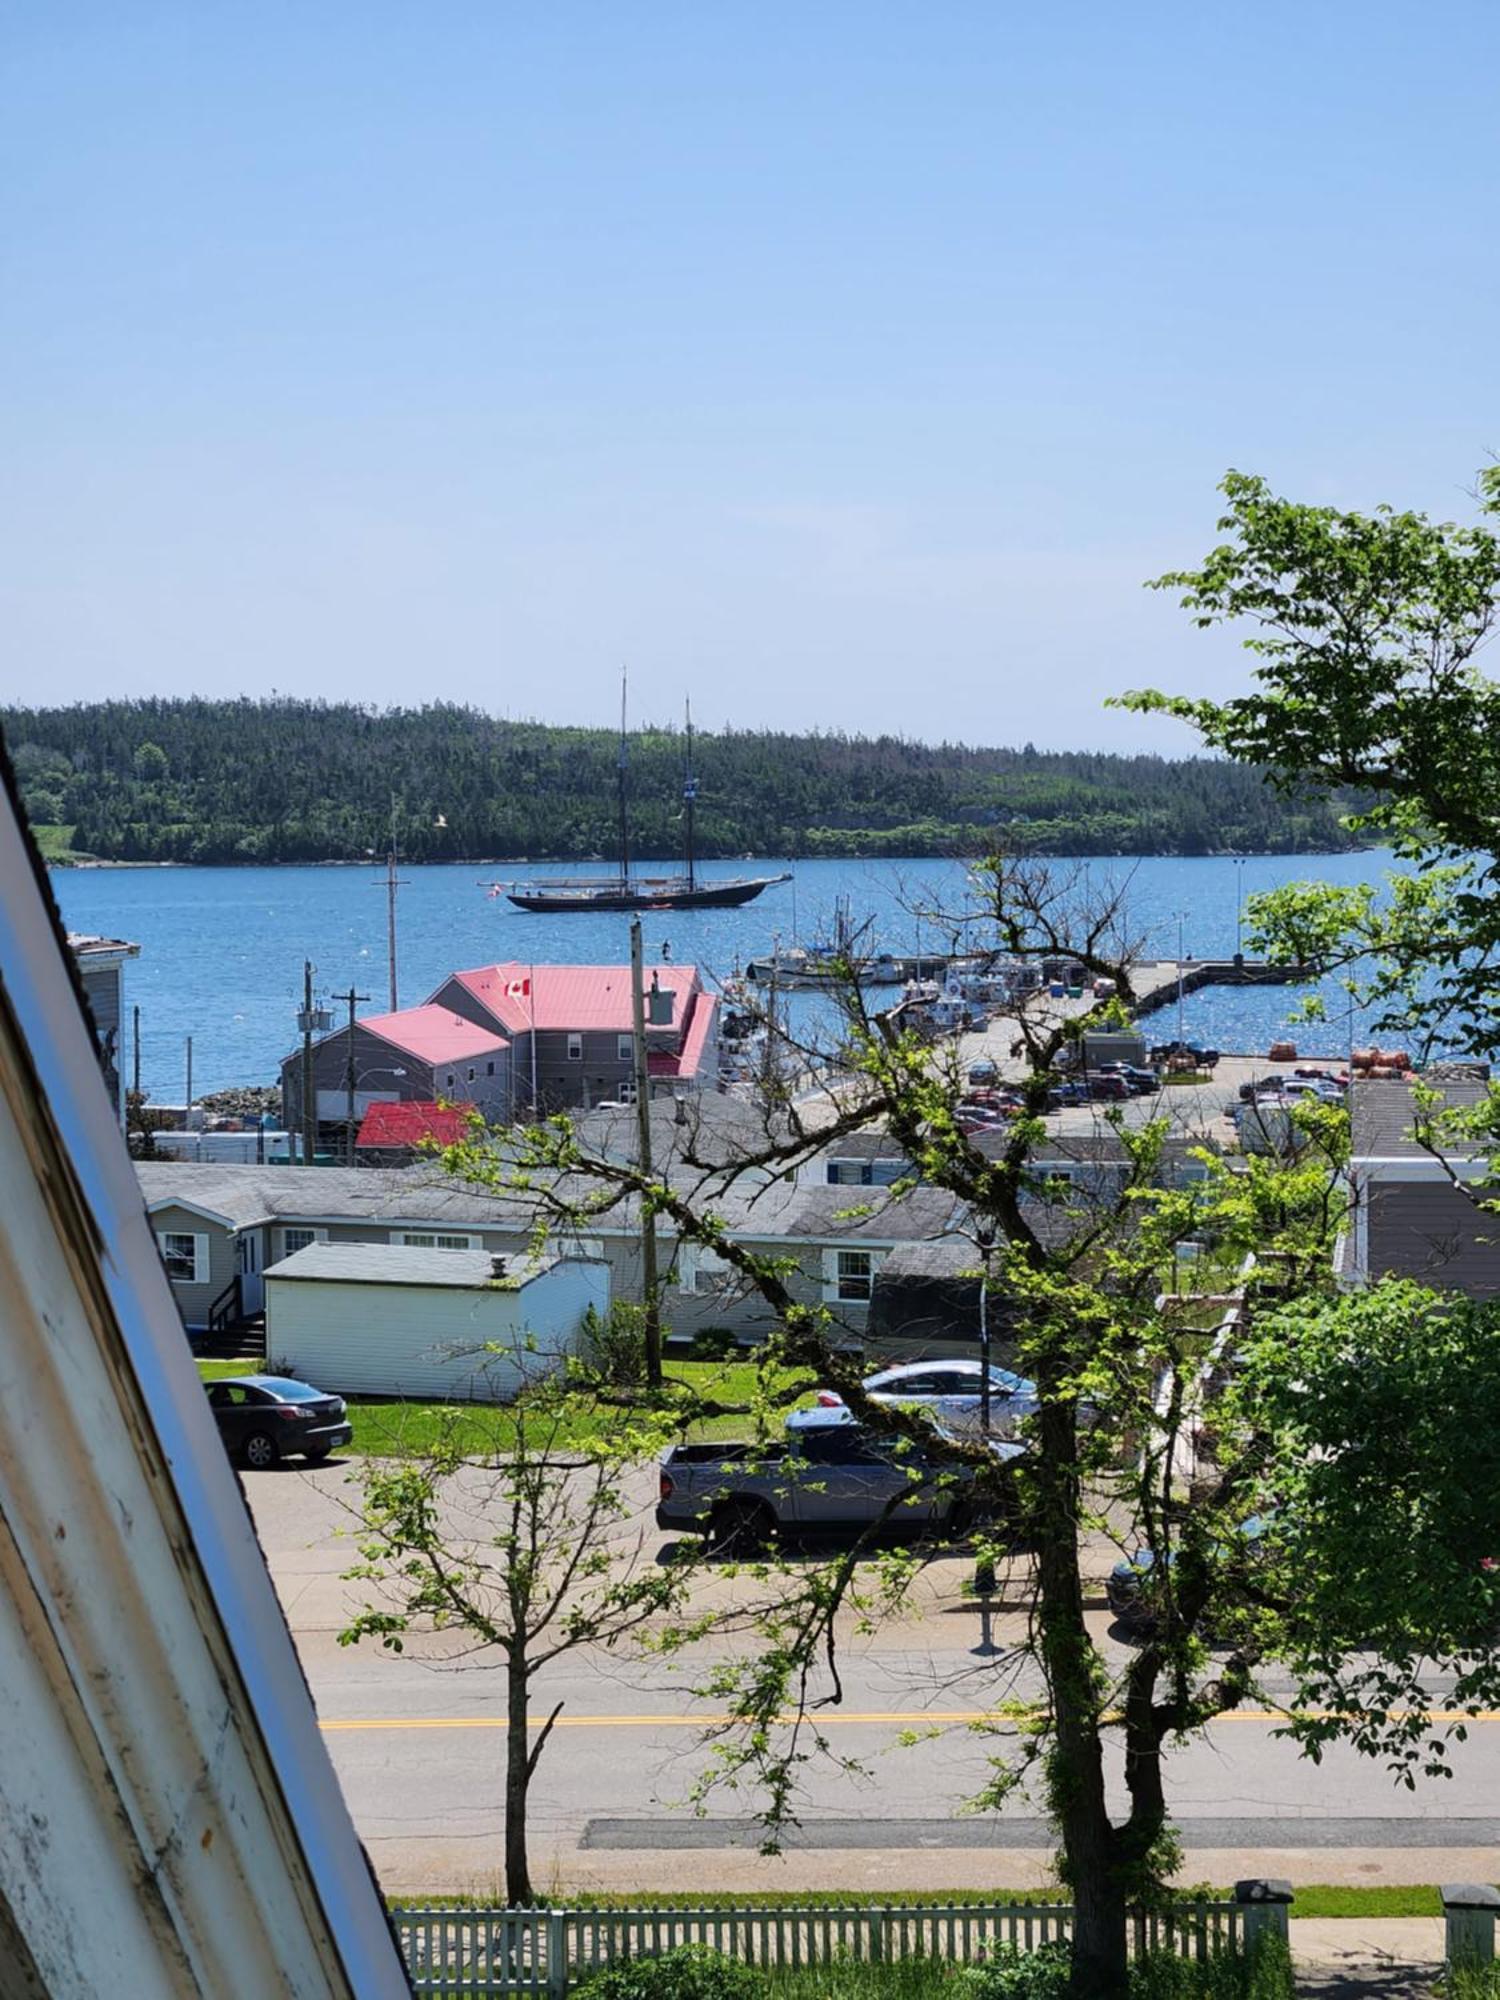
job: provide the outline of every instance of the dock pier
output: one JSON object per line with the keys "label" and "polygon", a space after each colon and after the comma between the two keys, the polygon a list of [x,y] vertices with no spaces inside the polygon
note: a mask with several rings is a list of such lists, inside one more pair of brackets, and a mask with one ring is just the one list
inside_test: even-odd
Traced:
{"label": "dock pier", "polygon": [[[1180,988],[1185,995],[1211,985],[1274,985],[1303,983],[1317,977],[1315,970],[1307,965],[1231,958],[1175,961],[1144,961],[1132,969],[1133,1000],[1132,1011],[1138,1019],[1175,1002]],[[1139,984],[1136,976],[1150,974],[1149,981],[1143,978]]]}

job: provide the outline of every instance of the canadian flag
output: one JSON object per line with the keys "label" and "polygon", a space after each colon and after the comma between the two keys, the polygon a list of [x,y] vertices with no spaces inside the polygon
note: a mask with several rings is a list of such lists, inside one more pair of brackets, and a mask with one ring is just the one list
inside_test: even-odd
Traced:
{"label": "canadian flag", "polygon": [[528,976],[511,980],[505,988],[505,997],[513,999],[520,999],[529,997],[531,990],[531,982]]}

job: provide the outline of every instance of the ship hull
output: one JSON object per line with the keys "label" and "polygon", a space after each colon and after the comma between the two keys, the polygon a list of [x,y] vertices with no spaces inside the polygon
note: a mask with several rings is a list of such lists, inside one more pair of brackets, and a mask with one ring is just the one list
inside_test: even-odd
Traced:
{"label": "ship hull", "polygon": [[509,901],[527,912],[552,914],[573,911],[615,912],[712,909],[740,907],[757,897],[764,889],[791,878],[785,873],[767,878],[734,879],[689,885],[668,881],[655,883],[643,878],[627,884],[607,882],[574,886],[539,884],[507,891]]}

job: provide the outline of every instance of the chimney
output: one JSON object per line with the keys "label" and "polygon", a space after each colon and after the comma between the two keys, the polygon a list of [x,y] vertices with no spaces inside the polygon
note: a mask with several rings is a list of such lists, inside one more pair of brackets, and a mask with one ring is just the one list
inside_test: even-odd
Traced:
{"label": "chimney", "polygon": [[651,987],[646,995],[646,1014],[648,1026],[669,1026],[673,1023],[675,1000],[675,991],[671,989],[663,991],[660,986],[659,975],[653,971]]}
{"label": "chimney", "polygon": [[507,1275],[507,1255],[496,1253],[491,1256],[490,1262],[492,1279],[504,1279]]}

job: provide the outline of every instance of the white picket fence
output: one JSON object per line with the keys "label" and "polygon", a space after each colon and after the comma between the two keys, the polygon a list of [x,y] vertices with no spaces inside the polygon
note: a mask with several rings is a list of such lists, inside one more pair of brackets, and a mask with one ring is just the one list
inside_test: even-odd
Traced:
{"label": "white picket fence", "polygon": [[[679,1944],[701,1944],[752,1964],[791,1969],[815,1967],[846,1958],[878,1962],[933,1956],[960,1963],[979,1961],[1003,1941],[1028,1949],[1070,1935],[1072,1906],[1054,1903],[823,1907],[470,1910],[447,1908],[403,1908],[392,1912],[415,1993],[444,1996],[544,1996],[561,2000],[589,1973],[622,1960],[655,1956]],[[1244,1907],[1234,1902],[1204,1900],[1134,1919],[1136,1949],[1173,1948],[1196,1959],[1243,1936]]]}

